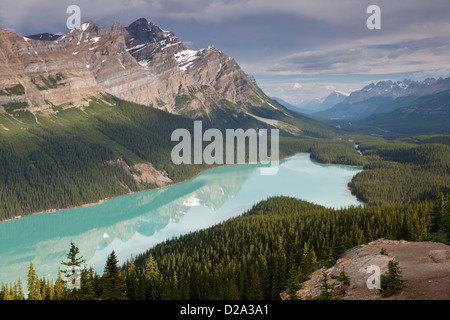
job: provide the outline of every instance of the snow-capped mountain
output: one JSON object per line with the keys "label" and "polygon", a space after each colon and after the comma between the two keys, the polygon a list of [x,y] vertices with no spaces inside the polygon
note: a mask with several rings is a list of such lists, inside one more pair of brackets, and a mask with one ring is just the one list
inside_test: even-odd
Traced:
{"label": "snow-capped mountain", "polygon": [[372,83],[364,87],[360,90],[353,92],[341,102],[329,109],[312,114],[313,118],[327,122],[339,120],[355,120],[362,119],[372,114],[390,112],[401,107],[407,106],[411,102],[420,97],[444,91],[450,89],[450,78],[442,79],[429,78],[422,81],[415,81],[407,79],[395,82],[391,81],[381,81],[376,84]]}
{"label": "snow-capped mountain", "polygon": [[348,98],[343,101],[345,103],[354,103],[374,97],[390,97],[395,98],[412,95],[422,95],[429,94],[445,90],[450,86],[449,82],[441,78],[437,79],[432,78],[428,78],[422,81],[415,81],[407,79],[400,81],[394,82],[390,80],[385,81],[381,81],[376,84],[372,83],[364,87],[360,90],[351,93]]}
{"label": "snow-capped mountain", "polygon": [[85,105],[90,98],[105,92],[126,100],[162,109],[172,113],[195,118],[213,119],[216,112],[244,112],[254,107],[263,106],[273,109],[268,105],[271,101],[243,71],[234,59],[211,45],[205,48],[197,50],[189,50],[173,32],[164,30],[142,18],[125,27],[116,22],[107,29],[90,21],[60,36],[45,34],[33,35],[28,38],[0,29],[0,54],[1,64],[5,67],[0,70],[0,90],[21,86],[20,95],[0,95],[0,104],[13,102],[25,103],[36,110],[50,110],[55,105]]}

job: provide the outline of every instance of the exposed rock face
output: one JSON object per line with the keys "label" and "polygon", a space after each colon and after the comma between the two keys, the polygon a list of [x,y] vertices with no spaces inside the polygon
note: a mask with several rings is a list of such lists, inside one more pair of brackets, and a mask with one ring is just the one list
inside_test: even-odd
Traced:
{"label": "exposed rock face", "polygon": [[55,42],[32,40],[0,28],[0,105],[3,111],[19,111],[24,108],[33,113],[38,111],[53,112],[52,106],[75,107],[80,107],[88,105],[88,98],[95,96],[100,96],[104,91],[97,83],[84,63],[62,48]]}
{"label": "exposed rock face", "polygon": [[118,165],[125,169],[129,173],[130,173],[137,183],[142,184],[155,185],[158,187],[164,186],[173,182],[168,176],[167,172],[163,171],[159,171],[155,169],[151,163],[140,163],[136,164],[131,167],[121,158],[117,158],[119,159],[106,161],[105,164],[110,165]]}
{"label": "exposed rock face", "polygon": [[[340,283],[335,288],[333,295],[348,300],[406,299],[450,299],[450,246],[441,243],[425,242],[417,242],[397,241],[380,239],[365,245],[353,248],[345,252],[332,268],[328,269],[323,268],[313,273],[308,280],[302,283],[302,288],[295,294],[303,300],[311,300],[320,295],[320,286],[323,278],[322,271],[329,276],[329,283]],[[388,262],[393,259],[398,262],[402,272],[402,277],[406,280],[404,289],[398,294],[388,298],[383,298],[376,289],[368,289],[367,280],[373,273],[368,271],[369,266],[374,265],[379,267],[382,275],[388,270]],[[350,285],[344,285],[337,279],[343,269],[350,281]],[[386,254],[380,254],[382,249],[386,250]],[[282,298],[287,298],[286,293],[282,293]]]}
{"label": "exposed rock face", "polygon": [[144,163],[134,164],[133,168],[138,172],[133,175],[134,179],[139,183],[144,184],[155,184],[159,187],[164,186],[171,183],[172,181],[168,176],[166,172],[162,172],[155,169],[151,164]]}
{"label": "exposed rock face", "polygon": [[[170,112],[196,118],[206,118],[218,108],[224,111],[242,112],[248,106],[263,105],[268,99],[250,78],[241,69],[234,59],[221,52],[212,45],[200,50],[189,50],[172,32],[163,30],[144,19],[139,19],[126,28],[115,22],[109,29],[95,25],[92,20],[52,41],[32,40],[1,29],[1,53],[0,90],[12,87],[20,83],[25,87],[25,96],[19,101],[28,101],[30,111],[32,105],[42,111],[49,108],[51,104],[58,105],[68,103],[77,106],[89,96],[104,91],[126,100],[166,110]],[[0,96],[2,105],[18,98]],[[50,86],[45,83],[56,78],[59,74],[57,81]],[[51,39],[36,34],[35,39]]]}
{"label": "exposed rock face", "polygon": [[[156,107],[166,108],[171,112],[184,114],[190,116],[196,116],[209,113],[211,105],[210,100],[217,99],[217,96],[238,104],[254,102],[254,97],[265,97],[259,89],[242,70],[238,65],[236,61],[211,45],[201,50],[189,50],[172,32],[163,30],[144,19],[139,19],[126,28],[131,37],[126,38],[127,51],[132,55],[145,70],[147,77],[146,88],[156,94],[144,96],[140,100],[148,103],[153,103]],[[183,103],[177,103],[176,98],[180,96],[184,96]],[[133,96],[122,97],[128,100],[133,99]]]}

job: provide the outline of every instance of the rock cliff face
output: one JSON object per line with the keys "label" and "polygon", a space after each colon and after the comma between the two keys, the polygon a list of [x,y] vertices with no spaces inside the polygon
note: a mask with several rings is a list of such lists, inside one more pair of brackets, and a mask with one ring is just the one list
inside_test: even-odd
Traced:
{"label": "rock cliff face", "polygon": [[17,111],[25,109],[33,113],[38,111],[55,112],[52,108],[56,106],[69,107],[81,107],[88,104],[89,97],[100,96],[104,91],[97,83],[94,77],[83,62],[54,42],[33,40],[13,33],[0,28],[0,112]]}
{"label": "rock cliff face", "polygon": [[[310,279],[302,283],[302,287],[295,295],[304,300],[312,300],[321,294],[320,286],[323,278],[322,271],[327,274],[331,283],[337,283],[333,295],[346,300],[413,299],[450,299],[450,246],[441,243],[425,242],[416,242],[398,241],[379,239],[368,244],[353,248],[345,252],[332,268],[328,269],[322,268],[311,274]],[[406,280],[404,289],[399,293],[388,298],[383,298],[376,289],[369,289],[366,282],[373,273],[368,271],[369,266],[379,266],[382,275],[388,270],[388,263],[391,259],[397,261],[402,271],[402,278]],[[349,280],[348,286],[337,280],[343,269]],[[282,293],[282,299],[288,298],[288,294]]]}
{"label": "rock cliff face", "polygon": [[[109,29],[101,27],[90,21],[52,41],[42,41],[25,38],[5,30],[0,30],[1,43],[0,48],[1,65],[0,80],[0,93],[19,84],[23,86],[24,95],[0,95],[0,105],[12,102],[27,102],[29,109],[48,110],[52,105],[70,104],[76,107],[85,104],[89,97],[106,92],[126,100],[162,109],[172,113],[184,115],[193,118],[212,118],[217,110],[237,113],[247,111],[250,106],[262,106],[270,100],[242,70],[236,61],[211,45],[201,50],[189,50],[173,32],[163,30],[144,19],[139,19],[126,28],[115,22]],[[51,39],[47,37],[37,36],[36,39]]]}

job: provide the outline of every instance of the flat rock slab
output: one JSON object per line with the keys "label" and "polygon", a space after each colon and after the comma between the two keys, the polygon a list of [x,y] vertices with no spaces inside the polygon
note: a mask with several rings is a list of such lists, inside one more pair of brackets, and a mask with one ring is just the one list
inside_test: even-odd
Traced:
{"label": "flat rock slab", "polygon": [[[320,284],[324,270],[330,278],[330,283],[336,282],[340,272],[344,270],[350,281],[350,285],[339,286],[339,291],[334,294],[346,300],[377,300],[381,299],[400,300],[429,299],[450,300],[450,246],[441,243],[427,242],[414,242],[379,239],[368,244],[356,247],[346,251],[331,269],[321,269],[313,273],[309,279],[302,284],[302,289],[295,294],[305,300],[313,299],[320,294]],[[399,293],[387,298],[382,297],[376,289],[369,289],[366,282],[373,272],[368,272],[369,266],[379,266],[382,275],[388,270],[388,263],[391,259],[397,261],[402,271],[402,278],[406,280],[404,289]]]}

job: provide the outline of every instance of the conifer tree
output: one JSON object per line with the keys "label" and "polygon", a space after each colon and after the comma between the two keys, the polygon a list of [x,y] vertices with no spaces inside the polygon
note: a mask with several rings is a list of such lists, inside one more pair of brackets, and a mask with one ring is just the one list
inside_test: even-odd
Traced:
{"label": "conifer tree", "polygon": [[263,299],[261,287],[259,274],[256,272],[250,272],[249,275],[249,280],[248,299],[251,300],[259,300]]}
{"label": "conifer tree", "polygon": [[55,288],[54,286],[55,294],[55,299],[57,300],[61,300],[65,299],[66,294],[65,283],[62,277],[60,268],[58,271],[57,279],[55,282]]}
{"label": "conifer tree", "polygon": [[380,277],[380,292],[383,297],[388,297],[400,291],[404,286],[405,281],[402,277],[402,272],[399,266],[399,262],[392,260],[390,260],[388,264],[388,271]]}
{"label": "conifer tree", "polygon": [[49,290],[48,299],[51,300],[56,300],[55,295],[55,288],[54,286],[53,281],[52,279],[50,286],[49,285]]}
{"label": "conifer tree", "polygon": [[90,268],[89,269],[89,276],[92,280],[92,283],[94,291],[94,295],[96,299],[100,299],[100,296],[101,298],[103,288],[102,287],[102,277],[97,274],[98,273],[94,271],[92,267]]}
{"label": "conifer tree", "polygon": [[320,288],[321,290],[321,294],[315,299],[318,300],[334,300],[332,290],[333,292],[334,288],[339,284],[335,283],[331,283],[333,284],[328,283],[328,275],[324,272],[322,273],[323,277]]}
{"label": "conifer tree", "polygon": [[350,283],[349,279],[346,273],[345,274],[345,269],[343,268],[338,277],[337,280],[340,281],[346,285],[349,285]]}
{"label": "conifer tree", "polygon": [[178,286],[178,279],[176,271],[175,270],[171,278],[169,279],[168,279],[166,288],[165,293],[165,298],[169,299],[170,300],[177,300],[179,299]]}
{"label": "conifer tree", "polygon": [[40,290],[39,288],[37,275],[32,262],[30,262],[29,269],[27,276],[27,277],[28,300],[40,300]]}
{"label": "conifer tree", "polygon": [[303,252],[300,264],[301,271],[305,276],[308,275],[316,269],[318,264],[317,257],[313,249],[311,248],[310,247],[308,243],[304,244]]}
{"label": "conifer tree", "polygon": [[284,245],[283,241],[281,237],[279,237],[277,250],[273,259],[273,271],[272,294],[272,299],[276,300],[280,300],[280,294],[286,287],[287,274],[286,273],[287,266],[286,259],[286,255],[284,249]]}
{"label": "conifer tree", "polygon": [[16,288],[16,284],[14,283],[10,283],[10,287],[9,285],[10,291],[10,299],[12,300],[16,300],[17,294]]}
{"label": "conifer tree", "polygon": [[93,282],[90,271],[87,267],[86,262],[84,266],[85,267],[81,270],[80,289],[78,293],[81,300],[93,300],[95,297]]}
{"label": "conifer tree", "polygon": [[430,232],[435,233],[439,232],[444,206],[444,197],[442,193],[438,190],[433,204],[432,210],[430,214],[431,221],[430,222]]}
{"label": "conifer tree", "polygon": [[10,295],[10,291],[8,287],[8,286],[7,282],[5,285],[2,285],[3,296],[3,300],[12,300]]}
{"label": "conifer tree", "polygon": [[202,300],[208,299],[207,300],[211,299],[211,287],[209,281],[210,275],[209,277],[209,272],[206,267],[205,265],[200,273],[199,286],[200,296]]}
{"label": "conifer tree", "polygon": [[151,254],[147,261],[145,271],[145,283],[146,299],[151,300],[155,300],[159,299],[160,295],[161,283],[160,281],[161,277],[156,261]]}
{"label": "conifer tree", "polygon": [[445,234],[447,244],[448,243],[450,243],[450,192],[446,195],[445,199],[441,225],[440,231],[444,234]]}
{"label": "conifer tree", "polygon": [[138,299],[141,300],[145,300],[146,296],[145,291],[145,280],[143,275],[142,275],[138,277]]}
{"label": "conifer tree", "polygon": [[48,280],[46,283],[45,277],[41,280],[39,280],[40,285],[40,289],[41,299],[43,300],[47,300],[48,298],[47,286]]}
{"label": "conifer tree", "polygon": [[81,272],[81,265],[84,261],[83,256],[79,257],[79,249],[71,241],[69,251],[67,255],[67,261],[62,261],[61,264],[67,267],[66,269],[61,272],[65,274],[66,279],[65,283],[68,284],[68,281],[71,281],[72,289],[69,289],[70,293],[68,297],[75,300],[79,298],[78,293],[79,289],[79,283],[76,283],[77,279],[74,278],[78,276],[78,272]]}
{"label": "conifer tree", "polygon": [[299,283],[299,277],[300,273],[299,271],[295,271],[295,268],[291,268],[291,270],[288,277],[288,284],[287,282],[288,290],[287,294],[288,293],[290,297],[290,300],[297,300],[298,298],[295,293],[302,287]]}
{"label": "conifer tree", "polygon": [[126,294],[128,299],[131,300],[136,300],[138,297],[138,289],[137,278],[136,269],[135,267],[133,255],[131,255],[130,260],[131,261],[127,261],[126,268]]}
{"label": "conifer tree", "polygon": [[22,283],[20,278],[19,276],[18,281],[15,287],[16,287],[15,291],[17,292],[16,296],[16,300],[24,300],[24,295],[22,287]]}
{"label": "conifer tree", "polygon": [[117,265],[118,261],[114,251],[108,256],[106,263],[102,279],[103,288],[102,297],[101,295],[102,300],[122,300],[126,299],[125,292],[125,282],[122,276],[121,276],[119,267]]}
{"label": "conifer tree", "polygon": [[192,300],[196,300],[200,299],[200,295],[199,282],[200,281],[199,277],[199,273],[197,265],[198,264],[194,261],[192,259],[189,265],[189,282],[188,286],[189,290],[189,299]]}

